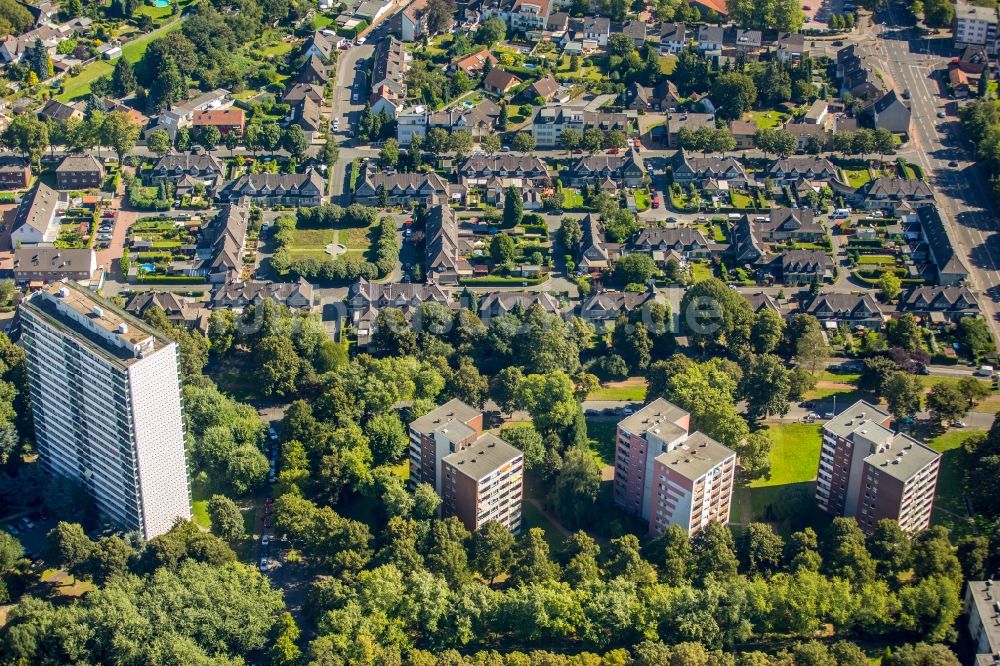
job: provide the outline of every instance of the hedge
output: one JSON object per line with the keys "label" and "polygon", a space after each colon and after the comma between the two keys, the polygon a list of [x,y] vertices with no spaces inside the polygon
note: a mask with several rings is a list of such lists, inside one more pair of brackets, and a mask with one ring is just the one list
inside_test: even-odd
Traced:
{"label": "hedge", "polygon": [[480,278],[464,278],[460,280],[460,284],[464,286],[505,286],[518,285],[526,283],[526,286],[533,286],[541,284],[546,281],[549,277],[537,278],[525,278],[494,276]]}
{"label": "hedge", "polygon": [[152,275],[146,275],[141,277],[137,277],[135,282],[150,284],[150,283],[163,284],[202,284],[206,281],[203,277],[191,276]]}

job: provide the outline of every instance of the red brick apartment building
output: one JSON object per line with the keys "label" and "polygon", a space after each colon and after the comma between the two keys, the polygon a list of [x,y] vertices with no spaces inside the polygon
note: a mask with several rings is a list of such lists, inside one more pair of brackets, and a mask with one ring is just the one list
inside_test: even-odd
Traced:
{"label": "red brick apartment building", "polygon": [[821,453],[817,477],[816,498],[820,508],[835,516],[854,516],[864,532],[871,532],[878,520],[888,518],[897,521],[903,530],[914,533],[927,528],[930,523],[941,455],[907,435],[889,430],[891,415],[864,401],[859,401],[824,425]]}
{"label": "red brick apartment building", "polygon": [[457,399],[453,399],[409,424],[410,450],[410,487],[422,482],[432,485],[443,501],[442,510],[444,515],[456,515],[472,532],[485,522],[497,521],[516,532],[520,528],[523,467],[523,454],[493,434],[483,432],[483,413]]}
{"label": "red brick apartment building", "polygon": [[700,432],[690,433],[690,414],[661,397],[622,420],[617,427],[614,493],[615,501],[628,512],[648,521],[651,534],[657,535],[676,523],[692,535],[712,521],[728,524],[736,459],[736,453]]}

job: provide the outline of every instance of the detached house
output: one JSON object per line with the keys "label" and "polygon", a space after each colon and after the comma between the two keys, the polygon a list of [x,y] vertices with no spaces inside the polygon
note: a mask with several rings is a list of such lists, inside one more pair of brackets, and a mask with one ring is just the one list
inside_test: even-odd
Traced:
{"label": "detached house", "polygon": [[824,293],[813,298],[806,308],[806,313],[812,315],[829,328],[834,328],[842,324],[852,327],[861,327],[876,330],[880,330],[886,319],[886,315],[882,311],[879,305],[871,295],[867,294]]}
{"label": "detached house", "polygon": [[626,105],[628,109],[645,112],[654,111],[673,111],[680,106],[681,97],[673,81],[665,80],[654,87],[646,87],[634,82],[630,83],[626,89]]}
{"label": "detached house", "polygon": [[67,155],[56,169],[56,176],[57,188],[61,190],[74,190],[94,188],[99,188],[104,180],[105,172],[103,164],[94,155]]}
{"label": "detached house", "polygon": [[242,109],[232,107],[225,109],[213,109],[195,112],[192,121],[192,126],[198,128],[212,126],[216,127],[223,136],[231,132],[242,134],[245,126],[245,115]]}
{"label": "detached house", "polygon": [[661,54],[665,55],[670,54],[675,55],[684,49],[687,44],[688,38],[686,27],[684,23],[661,23],[659,27],[660,49]]}
{"label": "detached house", "polygon": [[581,157],[572,168],[570,179],[574,187],[610,180],[620,187],[638,187],[642,185],[645,172],[643,161],[639,154],[631,150],[624,154],[614,155],[594,155]]}
{"label": "detached house", "polygon": [[587,17],[583,19],[582,31],[585,40],[592,40],[602,47],[606,47],[610,33],[611,24],[609,18],[597,16],[592,17]]}
{"label": "detached house", "polygon": [[459,59],[453,63],[454,67],[471,77],[478,75],[486,66],[486,62],[493,66],[497,64],[497,59],[486,49],[482,50]]}
{"label": "detached house", "polygon": [[28,162],[21,157],[10,155],[0,155],[0,189],[8,190],[13,189],[13,190],[26,189],[30,184],[32,175],[31,168]]}
{"label": "detached house", "polygon": [[510,13],[510,25],[515,30],[527,32],[535,30],[540,31],[545,29],[550,9],[550,0],[516,0]]}
{"label": "detached house", "polygon": [[498,69],[491,69],[483,81],[483,89],[500,97],[505,94],[522,82],[517,76],[508,72]]}
{"label": "detached house", "polygon": [[887,129],[892,132],[908,134],[910,130],[911,118],[911,109],[908,103],[904,101],[896,94],[895,90],[891,90],[876,101],[872,108],[873,117],[876,127]]}

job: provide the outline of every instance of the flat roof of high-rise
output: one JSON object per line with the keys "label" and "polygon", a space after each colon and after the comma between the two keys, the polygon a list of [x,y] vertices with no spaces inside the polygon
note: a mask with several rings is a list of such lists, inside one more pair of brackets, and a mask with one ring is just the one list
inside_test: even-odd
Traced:
{"label": "flat roof of high-rise", "polygon": [[684,441],[671,450],[658,455],[655,460],[668,469],[679,474],[684,477],[693,481],[698,479],[731,456],[735,456],[735,452],[701,432],[694,432]]}
{"label": "flat roof of high-rise", "polygon": [[916,440],[902,433],[898,433],[893,436],[891,444],[880,452],[874,452],[865,458],[865,462],[881,472],[895,478],[904,483],[929,464],[940,458],[941,454],[927,447]]}
{"label": "flat roof of high-rise", "polygon": [[990,580],[986,581],[968,581],[968,590],[980,617],[990,650],[993,654],[1000,653],[1000,581]]}
{"label": "flat roof of high-rise", "polygon": [[410,427],[418,432],[425,434],[438,431],[445,425],[453,421],[464,424],[481,415],[481,411],[456,398],[447,402],[410,423]]}
{"label": "flat roof of high-rise", "polygon": [[63,280],[51,284],[32,294],[21,305],[67,333],[109,360],[127,366],[173,342],[158,331],[86,288],[70,280]]}
{"label": "flat roof of high-rise", "polygon": [[510,445],[492,433],[486,433],[470,445],[459,451],[443,458],[443,462],[447,463],[466,476],[474,480],[479,481],[504,465],[512,462],[523,454],[520,450]]}
{"label": "flat roof of high-rise", "polygon": [[657,399],[628,416],[618,424],[620,428],[633,435],[642,436],[651,431],[661,439],[669,441],[681,436],[687,432],[685,428],[678,426],[677,422],[687,417],[689,413],[663,398]]}

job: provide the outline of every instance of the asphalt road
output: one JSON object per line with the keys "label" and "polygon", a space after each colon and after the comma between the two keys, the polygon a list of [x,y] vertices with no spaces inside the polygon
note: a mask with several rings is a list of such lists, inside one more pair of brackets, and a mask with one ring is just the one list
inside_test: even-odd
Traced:
{"label": "asphalt road", "polygon": [[[898,91],[909,90],[911,95],[913,138],[898,155],[921,165],[928,181],[934,186],[939,210],[948,227],[955,250],[971,272],[970,282],[996,339],[1000,339],[1000,244],[984,172],[973,155],[963,147],[956,103],[947,98],[937,76],[946,69],[953,53],[950,40],[920,38],[912,28],[909,12],[891,2],[877,17],[888,25],[882,27],[882,37],[861,47],[877,61],[887,82]],[[948,166],[953,161],[958,167]]]}

